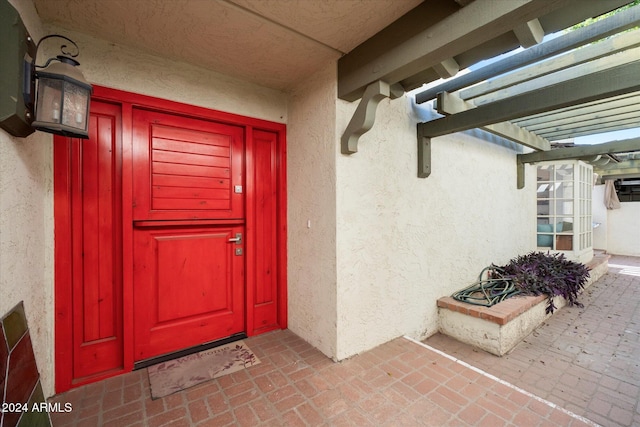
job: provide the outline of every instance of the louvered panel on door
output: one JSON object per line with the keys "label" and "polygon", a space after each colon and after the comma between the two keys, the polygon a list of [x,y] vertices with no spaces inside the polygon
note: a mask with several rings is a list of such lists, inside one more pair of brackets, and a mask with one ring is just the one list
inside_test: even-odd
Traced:
{"label": "louvered panel on door", "polygon": [[136,109],[134,115],[136,123],[145,123],[134,130],[137,139],[146,143],[135,145],[137,164],[144,166],[135,171],[136,177],[134,187],[134,220],[177,219],[221,219],[242,218],[242,168],[243,128]]}

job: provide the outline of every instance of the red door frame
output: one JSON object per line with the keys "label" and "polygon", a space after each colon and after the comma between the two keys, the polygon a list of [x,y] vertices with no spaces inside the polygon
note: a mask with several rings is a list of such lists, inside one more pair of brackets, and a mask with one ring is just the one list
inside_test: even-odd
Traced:
{"label": "red door frame", "polygon": [[133,130],[132,113],[134,108],[142,108],[245,127],[246,149],[245,181],[246,213],[245,233],[248,237],[256,233],[255,216],[249,214],[256,209],[255,193],[256,177],[253,170],[254,161],[251,155],[254,129],[274,133],[277,139],[275,180],[277,184],[277,272],[278,276],[277,313],[277,324],[258,327],[254,326],[255,287],[251,286],[250,279],[256,276],[255,268],[256,248],[248,238],[246,249],[246,334],[250,336],[276,329],[285,329],[287,325],[287,210],[286,183],[286,125],[161,99],[94,85],[93,99],[118,104],[122,111],[122,185],[123,323],[124,327],[123,336],[124,368],[120,371],[111,371],[88,378],[73,379],[73,355],[70,351],[73,342],[72,289],[72,271],[68,264],[71,247],[71,225],[69,219],[70,198],[68,192],[70,166],[68,162],[67,138],[59,136],[54,136],[54,182],[55,270],[54,274],[55,286],[55,388],[57,393],[133,370],[134,363],[133,340],[133,209]]}

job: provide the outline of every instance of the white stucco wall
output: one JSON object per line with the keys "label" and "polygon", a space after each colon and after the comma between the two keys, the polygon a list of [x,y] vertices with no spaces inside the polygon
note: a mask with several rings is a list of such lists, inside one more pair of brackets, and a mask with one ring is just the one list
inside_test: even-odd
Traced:
{"label": "white stucco wall", "polygon": [[[0,317],[21,301],[24,305],[36,359],[45,393],[51,394],[53,390],[53,260],[53,200],[51,196],[52,188],[52,139],[50,135],[37,132],[26,138],[15,138],[0,129]],[[38,38],[44,34],[37,13],[29,1],[9,0],[21,15],[26,26],[33,37]]]}
{"label": "white stucco wall", "polygon": [[593,222],[601,224],[593,230],[593,249],[606,250],[607,248],[607,241],[608,227],[607,223],[608,211],[604,203],[604,185],[596,185],[593,187],[592,198],[592,216]]}
{"label": "white stucco wall", "polygon": [[287,98],[284,93],[259,86],[188,64],[165,59],[133,49],[111,43],[83,34],[56,27],[49,27],[50,31],[66,35],[71,38],[79,45],[80,54],[77,58],[84,76],[90,83],[107,87],[232,113],[283,123],[287,121]]}
{"label": "white stucco wall", "polygon": [[[337,358],[342,359],[404,334],[423,339],[438,330],[436,300],[475,281],[482,268],[492,263],[506,263],[510,258],[535,249],[535,178],[532,168],[527,168],[527,186],[521,190],[516,189],[516,155],[513,150],[487,142],[464,133],[432,139],[432,175],[425,179],[417,178],[416,120],[410,118],[407,101],[404,97],[393,101],[385,100],[380,103],[374,128],[360,139],[358,153],[349,156],[337,154],[337,239],[338,315]],[[339,102],[338,137],[346,126],[356,105]]]}
{"label": "white stucco wall", "polygon": [[608,230],[607,237],[607,252],[612,254],[632,256],[640,256],[640,202],[621,202],[621,209],[608,210],[607,215]]}
{"label": "white stucco wall", "polygon": [[53,389],[53,313],[52,260],[53,224],[51,155],[52,151],[51,137],[37,132],[27,138],[15,138],[0,129],[0,316],[5,314],[20,301],[24,301],[24,305],[34,350],[44,389],[50,393]]}
{"label": "white stucco wall", "polygon": [[636,202],[622,202],[620,209],[607,210],[604,204],[604,185],[595,185],[593,192],[593,221],[600,223],[600,226],[594,229],[593,238],[594,248],[604,250],[611,254],[633,256],[640,256],[640,203]]}
{"label": "white stucco wall", "polygon": [[336,353],[336,197],[336,184],[335,125],[336,119],[335,98],[336,90],[335,65],[331,64],[323,70],[310,77],[292,93],[289,106],[288,142],[287,149],[288,199],[288,311],[290,329],[330,357],[334,357]]}

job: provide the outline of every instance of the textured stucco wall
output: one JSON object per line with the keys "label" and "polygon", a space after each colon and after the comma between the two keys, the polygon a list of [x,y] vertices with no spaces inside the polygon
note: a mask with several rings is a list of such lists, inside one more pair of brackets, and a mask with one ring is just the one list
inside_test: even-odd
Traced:
{"label": "textured stucco wall", "polygon": [[620,209],[607,210],[604,204],[604,185],[596,185],[593,190],[593,221],[602,224],[593,231],[593,244],[594,248],[604,250],[612,254],[632,256],[640,256],[640,203],[636,202],[622,202]]}
{"label": "textured stucco wall", "polygon": [[335,151],[336,121],[335,96],[336,92],[335,65],[331,65],[308,79],[291,94],[289,111],[287,167],[288,181],[288,276],[289,328],[294,332],[329,356],[334,357],[336,353],[336,186],[335,171],[336,155]]}
{"label": "textured stucco wall", "polygon": [[53,235],[51,154],[52,149],[51,136],[36,132],[27,138],[13,138],[0,129],[0,316],[4,315],[18,302],[23,301],[33,343],[34,351],[45,391],[51,393],[53,389],[53,292],[52,281]]}
{"label": "textured stucco wall", "polygon": [[[337,154],[337,235],[338,315],[337,358],[342,359],[404,334],[421,339],[436,332],[438,327],[436,299],[474,282],[482,268],[492,263],[504,263],[514,256],[535,249],[535,179],[532,168],[527,168],[527,186],[521,190],[516,189],[516,152],[463,133],[432,139],[432,175],[425,179],[417,178],[416,120],[410,117],[407,98],[380,102],[374,127],[360,139],[359,152],[350,156]],[[339,102],[338,127],[340,134],[347,124],[356,105]]]}
{"label": "textured stucco wall", "polygon": [[592,198],[592,214],[593,222],[601,224],[593,230],[593,249],[607,250],[607,240],[608,226],[607,222],[608,212],[604,203],[604,185],[597,185],[593,187]]}
{"label": "textured stucco wall", "polygon": [[607,218],[607,251],[612,254],[632,256],[640,256],[640,202],[623,202],[620,209],[609,210]]}
{"label": "textured stucco wall", "polygon": [[[45,392],[51,395],[53,388],[53,290],[52,284],[53,266],[53,201],[51,196],[52,188],[52,139],[50,135],[37,132],[26,138],[15,138],[0,129],[0,317],[19,302],[23,300],[32,339],[35,355]],[[44,34],[37,14],[31,2],[21,0],[9,1],[21,15],[26,27],[36,40]]]}
{"label": "textured stucco wall", "polygon": [[259,86],[188,64],[165,59],[133,49],[111,43],[83,34],[56,27],[49,27],[50,31],[66,35],[71,38],[79,45],[80,54],[77,58],[84,76],[90,83],[117,89],[208,108],[283,123],[287,121],[287,98],[284,93]]}

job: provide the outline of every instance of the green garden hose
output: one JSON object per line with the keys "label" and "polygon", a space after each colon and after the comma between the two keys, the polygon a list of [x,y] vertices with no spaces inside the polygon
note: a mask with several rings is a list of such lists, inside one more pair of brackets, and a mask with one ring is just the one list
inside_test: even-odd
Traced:
{"label": "green garden hose", "polygon": [[[503,278],[492,278],[491,271],[502,270],[494,266],[490,266],[483,269],[477,281],[468,287],[454,293],[452,297],[459,301],[471,304],[488,307],[492,306],[512,296],[519,294],[521,292],[516,287],[512,280]],[[485,279],[481,278],[485,272],[488,272],[488,277]]]}

